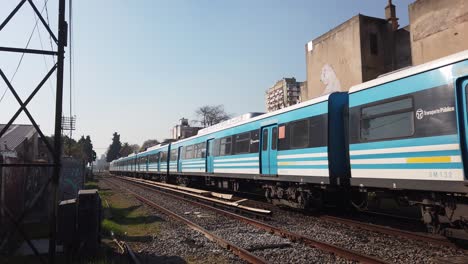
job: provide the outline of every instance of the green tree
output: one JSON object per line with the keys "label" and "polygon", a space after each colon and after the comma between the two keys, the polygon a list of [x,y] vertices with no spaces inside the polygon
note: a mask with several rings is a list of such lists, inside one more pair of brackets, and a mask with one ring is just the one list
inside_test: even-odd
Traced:
{"label": "green tree", "polygon": [[108,162],[110,162],[120,157],[120,151],[122,147],[122,143],[120,141],[120,135],[116,132],[114,132],[112,142],[107,151],[106,160]]}
{"label": "green tree", "polygon": [[96,154],[94,150],[93,149],[93,145],[90,137],[88,134],[84,140],[82,147],[86,158],[86,162],[91,163],[96,160]]}
{"label": "green tree", "polygon": [[139,151],[140,152],[145,151],[149,148],[153,146],[158,145],[160,142],[158,140],[154,139],[150,139],[145,141],[144,141]]}
{"label": "green tree", "polygon": [[120,151],[120,155],[121,157],[125,157],[133,153],[137,153],[140,148],[141,147],[136,144],[130,144],[126,142],[126,143],[123,144],[121,149]]}

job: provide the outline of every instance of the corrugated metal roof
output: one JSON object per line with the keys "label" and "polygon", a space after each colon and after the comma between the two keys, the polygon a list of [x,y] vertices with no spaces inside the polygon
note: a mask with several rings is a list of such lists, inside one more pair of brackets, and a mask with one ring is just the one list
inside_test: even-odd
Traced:
{"label": "corrugated metal roof", "polygon": [[[12,124],[8,129],[4,135],[0,138],[0,151],[5,149],[5,145],[7,150],[15,150],[15,148],[19,146],[26,138],[31,138],[36,132],[34,126],[30,125],[16,124]],[[5,124],[0,124],[0,132],[5,126]]]}

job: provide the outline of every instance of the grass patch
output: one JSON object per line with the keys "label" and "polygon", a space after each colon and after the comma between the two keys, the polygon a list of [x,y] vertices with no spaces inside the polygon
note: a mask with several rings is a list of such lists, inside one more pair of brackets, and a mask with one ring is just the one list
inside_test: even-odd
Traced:
{"label": "grass patch", "polygon": [[97,180],[93,179],[91,180],[87,180],[85,183],[85,184],[84,188],[87,189],[99,189],[98,182]]}
{"label": "grass patch", "polygon": [[104,212],[104,219],[102,223],[102,228],[106,236],[110,237],[111,231],[118,237],[126,241],[148,241],[152,239],[152,236],[159,233],[160,228],[159,224],[161,220],[159,217],[152,215],[140,204],[134,202],[134,197],[131,198],[127,195],[121,192],[114,192],[113,190],[100,188],[99,193],[101,196]]}

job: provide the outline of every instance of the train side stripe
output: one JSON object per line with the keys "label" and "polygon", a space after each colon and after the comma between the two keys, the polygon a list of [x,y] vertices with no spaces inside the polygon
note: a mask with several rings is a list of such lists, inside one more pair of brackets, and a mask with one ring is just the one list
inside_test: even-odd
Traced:
{"label": "train side stripe", "polygon": [[247,157],[245,158],[241,158],[225,159],[215,159],[214,162],[215,163],[229,162],[236,161],[257,161],[260,159],[257,157]]}
{"label": "train side stripe", "polygon": [[461,156],[433,156],[431,157],[419,157],[403,158],[405,157],[399,158],[387,158],[365,159],[359,159],[351,160],[351,165],[360,164],[393,164],[416,163],[442,163],[461,162]]}
{"label": "train side stripe", "polygon": [[417,146],[405,147],[400,147],[388,148],[376,149],[356,150],[350,151],[350,155],[373,154],[393,153],[414,152],[429,151],[452,150],[459,150],[459,145],[457,144],[442,144],[440,145]]}

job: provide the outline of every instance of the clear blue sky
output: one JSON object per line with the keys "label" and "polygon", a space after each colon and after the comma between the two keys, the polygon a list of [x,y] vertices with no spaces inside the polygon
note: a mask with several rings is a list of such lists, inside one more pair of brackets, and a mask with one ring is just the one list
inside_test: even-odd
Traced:
{"label": "clear blue sky", "polygon": [[[111,140],[113,131],[120,133],[122,142],[141,144],[144,140],[155,138],[159,140],[170,137],[170,129],[182,117],[194,118],[196,108],[203,105],[223,104],[228,113],[239,114],[255,111],[264,111],[264,91],[278,79],[294,76],[301,82],[306,76],[304,44],[359,13],[370,16],[383,17],[387,0],[293,0],[289,1],[273,0],[246,0],[224,1],[202,0],[173,0],[169,1],[149,0],[80,0],[73,3],[74,26],[74,72],[73,111],[77,116],[77,130],[74,138],[89,134],[99,155],[104,153]],[[22,96],[26,96],[38,82],[52,64],[51,58],[27,54],[13,82]],[[0,34],[0,46],[25,46],[33,27],[35,18],[26,2],[21,12]],[[46,84],[40,94],[31,104],[31,109],[46,134],[52,134],[54,109],[53,97],[55,86],[54,82]],[[18,107],[9,91],[0,105],[0,123],[5,123]],[[19,55],[1,53],[0,58],[0,67],[10,79],[19,60]],[[35,48],[50,47],[46,31],[41,28],[33,34],[30,47]],[[413,0],[394,0],[401,26],[408,25],[407,7]],[[52,28],[56,29],[57,0],[49,0],[48,7]],[[17,2],[10,0],[2,0],[0,20],[4,19]],[[67,66],[64,105],[65,114],[69,114],[68,70]],[[29,123],[23,114],[16,123]],[[34,0],[40,10],[44,4],[43,0]],[[0,98],[5,88],[4,83],[0,81]]]}

